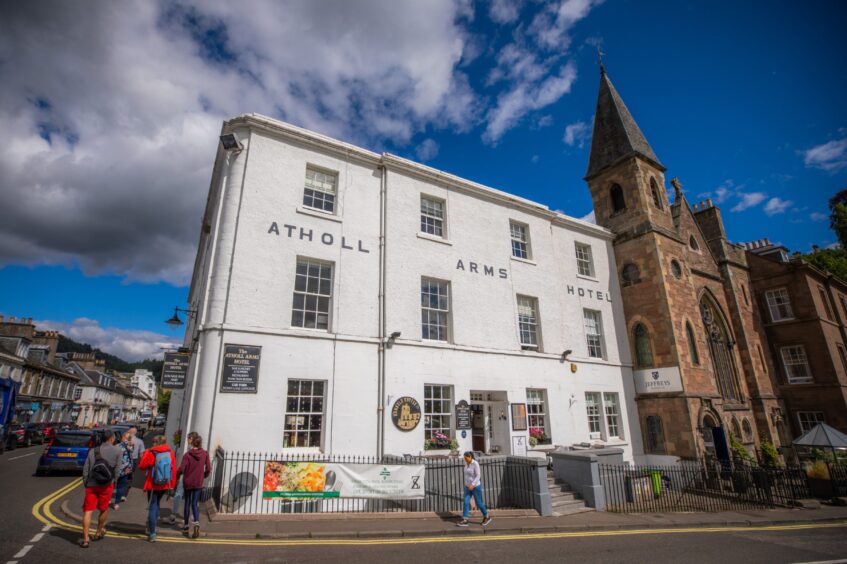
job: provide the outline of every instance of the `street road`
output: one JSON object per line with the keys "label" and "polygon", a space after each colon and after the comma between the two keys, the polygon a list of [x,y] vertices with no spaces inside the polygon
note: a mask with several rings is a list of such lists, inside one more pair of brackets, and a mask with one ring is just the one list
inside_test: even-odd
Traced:
{"label": "street road", "polygon": [[[326,541],[304,541],[300,544],[267,546],[229,544],[225,541],[207,539],[191,542],[160,542],[153,544],[133,539],[107,538],[85,550],[76,547],[79,533],[55,527],[43,532],[44,525],[32,515],[33,507],[38,501],[79,477],[73,476],[35,477],[33,473],[41,446],[7,452],[0,457],[0,564],[11,562],[22,564],[49,562],[210,562],[214,563],[261,562],[297,563],[322,562],[347,563],[401,562],[407,564],[418,562],[433,562],[466,564],[476,562],[604,562],[687,563],[714,562],[729,564],[847,561],[847,527],[770,531],[627,534],[557,538],[529,538],[517,536],[503,540],[466,539],[461,537],[441,537],[438,542],[421,542],[414,539],[391,539],[384,543],[373,540],[352,542],[357,544],[334,545]],[[81,504],[81,489],[75,489],[71,495],[73,504]],[[60,512],[56,503],[52,511]]]}

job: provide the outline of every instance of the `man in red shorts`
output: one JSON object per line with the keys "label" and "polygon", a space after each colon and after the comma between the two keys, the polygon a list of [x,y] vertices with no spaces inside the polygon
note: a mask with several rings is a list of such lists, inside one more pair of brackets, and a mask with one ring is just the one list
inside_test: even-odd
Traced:
{"label": "man in red shorts", "polygon": [[92,514],[95,509],[99,510],[98,526],[93,540],[98,541],[106,535],[105,527],[110,502],[113,494],[118,465],[122,454],[120,448],[116,446],[114,433],[110,430],[105,430],[103,434],[103,441],[101,445],[90,449],[83,470],[83,480],[85,488],[85,494],[83,506],[83,539],[79,542],[81,548],[89,548],[89,529],[91,522]]}

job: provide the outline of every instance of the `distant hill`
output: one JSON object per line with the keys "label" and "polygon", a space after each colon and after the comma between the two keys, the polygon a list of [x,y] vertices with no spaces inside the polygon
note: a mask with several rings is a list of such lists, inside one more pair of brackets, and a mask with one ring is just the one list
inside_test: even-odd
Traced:
{"label": "distant hill", "polygon": [[158,381],[161,373],[163,361],[159,360],[147,359],[142,361],[128,362],[114,355],[107,353],[95,348],[88,344],[77,342],[60,334],[57,351],[61,353],[67,352],[88,353],[94,352],[97,359],[105,360],[106,368],[120,372],[133,372],[137,369],[146,369],[152,371]]}

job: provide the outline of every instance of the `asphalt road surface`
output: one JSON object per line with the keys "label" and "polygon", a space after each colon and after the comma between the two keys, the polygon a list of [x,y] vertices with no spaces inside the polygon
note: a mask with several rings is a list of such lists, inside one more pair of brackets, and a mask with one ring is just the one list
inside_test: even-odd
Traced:
{"label": "asphalt road surface", "polygon": [[[369,540],[367,544],[333,544],[329,541],[307,541],[312,544],[261,546],[257,540],[235,546],[227,541],[162,542],[151,544],[141,540],[108,537],[85,550],[78,547],[79,532],[46,527],[33,516],[33,505],[79,477],[75,476],[34,477],[33,473],[41,446],[7,452],[0,457],[0,563],[95,562],[199,562],[222,563],[259,562],[300,563],[321,562],[374,564],[380,562],[409,564],[417,562],[453,564],[519,562],[684,563],[715,562],[722,564],[837,562],[847,562],[847,527],[827,527],[772,531],[625,534],[556,538],[530,538],[517,536],[501,540],[468,539],[460,537],[445,537],[436,542],[419,542],[414,539]],[[81,502],[81,489],[75,489],[72,494],[73,503]]]}

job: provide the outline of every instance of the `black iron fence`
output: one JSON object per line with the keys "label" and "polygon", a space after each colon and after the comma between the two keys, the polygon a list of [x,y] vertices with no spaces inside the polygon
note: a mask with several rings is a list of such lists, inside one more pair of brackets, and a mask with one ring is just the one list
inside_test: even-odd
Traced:
{"label": "black iron fence", "polygon": [[[678,465],[666,466],[600,465],[600,476],[608,511],[628,513],[647,512],[723,511],[753,509],[762,509],[791,506],[799,499],[814,497],[806,469],[799,466],[776,468],[761,467],[740,463],[729,466],[709,461],[681,461]],[[843,467],[833,469],[833,474],[844,471]]]}
{"label": "black iron fence", "polygon": [[[212,499],[218,512],[244,514],[318,513],[430,512],[445,513],[462,510],[464,498],[463,463],[461,458],[442,458],[386,456],[382,457],[333,455],[227,452],[219,448],[213,458],[213,470],[206,483],[204,499]],[[263,480],[268,462],[305,462],[328,463],[403,465],[424,465],[424,499],[367,499],[345,498],[313,499],[284,499],[263,497]],[[512,508],[534,508],[534,490],[538,485],[533,477],[537,467],[536,461],[520,457],[502,456],[479,457],[485,505],[491,509]]]}

